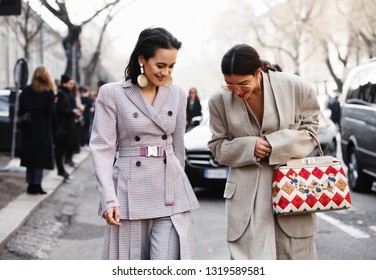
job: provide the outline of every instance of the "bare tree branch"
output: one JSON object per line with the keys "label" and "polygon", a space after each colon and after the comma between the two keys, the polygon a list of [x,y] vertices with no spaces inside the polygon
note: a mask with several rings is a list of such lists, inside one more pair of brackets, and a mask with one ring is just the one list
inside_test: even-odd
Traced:
{"label": "bare tree branch", "polygon": [[121,0],[115,0],[111,2],[106,4],[87,19],[83,21],[79,24],[74,24],[69,17],[69,13],[67,9],[65,1],[54,0],[58,8],[56,9],[51,5],[48,0],[40,0],[41,4],[45,6],[48,10],[65,24],[68,28],[68,32],[67,36],[63,40],[63,45],[67,58],[67,64],[66,68],[65,73],[70,75],[80,84],[80,80],[79,61],[81,57],[81,46],[80,37],[83,26],[91,21],[104,11],[108,9],[117,5]]}
{"label": "bare tree branch", "polygon": [[[30,47],[32,43],[35,38],[39,33],[43,26],[43,20],[37,16],[29,4],[29,1],[26,1],[24,5],[22,5],[22,11],[21,15],[17,19],[17,23],[11,27],[15,33],[21,33],[22,36],[16,36],[18,44],[22,47],[24,54],[23,54],[26,60],[30,60]],[[36,27],[33,23],[32,20],[36,21]]]}

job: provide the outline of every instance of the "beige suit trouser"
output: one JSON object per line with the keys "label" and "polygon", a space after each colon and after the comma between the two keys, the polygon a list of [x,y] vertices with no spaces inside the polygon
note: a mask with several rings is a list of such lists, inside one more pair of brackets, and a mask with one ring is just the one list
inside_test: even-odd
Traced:
{"label": "beige suit trouser", "polygon": [[276,239],[277,259],[282,260],[313,260],[317,259],[317,254],[315,242],[315,237],[314,235],[302,238],[294,238],[289,236],[283,231],[279,225],[275,217],[275,231]]}
{"label": "beige suit trouser", "polygon": [[[274,217],[274,228],[275,240],[267,238],[268,232],[272,232],[272,229],[265,222],[265,234],[253,234],[252,223],[248,224],[247,228],[241,237],[234,242],[228,242],[228,245],[231,259],[240,260],[244,259],[285,260],[312,260],[317,259],[317,254],[314,235],[303,238],[294,238],[289,236],[282,230],[277,221]],[[258,236],[258,241],[254,238]]]}

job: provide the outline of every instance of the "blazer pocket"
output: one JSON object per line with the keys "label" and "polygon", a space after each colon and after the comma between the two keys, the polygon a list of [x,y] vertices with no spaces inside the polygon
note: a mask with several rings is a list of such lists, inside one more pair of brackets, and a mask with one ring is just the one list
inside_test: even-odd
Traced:
{"label": "blazer pocket", "polygon": [[128,175],[124,174],[122,170],[120,168],[116,183],[115,184],[115,189],[117,198],[119,202],[120,210],[120,218],[123,219],[129,219],[130,205],[130,200],[132,196],[132,193],[137,192],[137,188],[135,184],[133,182]]}
{"label": "blazer pocket", "polygon": [[233,196],[235,192],[236,188],[237,185],[234,183],[226,183],[224,194],[224,198],[229,199],[231,199]]}

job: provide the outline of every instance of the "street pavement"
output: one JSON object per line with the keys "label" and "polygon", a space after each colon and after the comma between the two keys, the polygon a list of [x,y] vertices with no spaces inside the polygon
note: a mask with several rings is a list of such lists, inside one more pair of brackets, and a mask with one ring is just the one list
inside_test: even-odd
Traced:
{"label": "street pavement", "polygon": [[[49,196],[38,196],[22,195],[6,209],[0,210],[0,236],[4,236],[3,232],[5,228],[11,228],[8,223],[12,224],[13,229],[0,250],[0,259],[7,260],[19,259],[66,260],[97,260],[101,258],[102,245],[104,233],[105,221],[97,215],[99,195],[96,189],[96,182],[89,153],[78,155],[81,159],[79,168],[71,171],[75,179],[68,183],[63,183],[53,176],[45,178],[46,188],[49,192]],[[376,226],[374,217],[376,193],[361,194],[352,192],[353,207],[349,210],[343,211],[336,211],[318,214],[319,231],[316,237],[319,260],[376,260]],[[200,208],[192,213],[195,248],[194,260],[225,260],[229,259],[228,251],[225,236],[225,203],[222,197],[223,191],[206,188],[195,190],[200,203]]]}
{"label": "street pavement", "polygon": [[[81,184],[81,194],[78,199],[77,204],[78,205],[72,218],[71,224],[66,232],[59,239],[53,249],[48,259],[57,260],[93,260],[101,258],[102,245],[104,232],[105,221],[96,215],[98,208],[99,196],[97,191],[95,178],[90,160],[86,160],[74,174],[77,179],[72,183],[72,187],[76,188],[75,184]],[[194,211],[192,215],[195,245],[195,259],[207,260],[220,259],[228,259],[227,247],[225,239],[225,225],[224,220],[225,216],[224,201],[218,199],[219,193],[202,191],[198,193],[201,204],[200,209]],[[222,219],[222,223],[217,222]]]}
{"label": "street pavement", "polygon": [[[30,196],[26,195],[17,199],[14,204],[19,207],[10,204],[10,208],[0,212],[0,220],[11,219],[2,213],[16,208],[18,212],[23,212],[23,220],[17,219],[19,225],[12,224],[13,230],[7,237],[3,239],[3,247],[0,251],[0,259],[16,260],[31,259],[54,260],[97,260],[101,258],[102,245],[104,233],[105,221],[97,215],[99,195],[96,189],[96,182],[90,158],[87,154],[80,155],[81,160],[79,168],[71,171],[74,178],[70,183],[57,183],[55,178],[45,178],[44,181],[49,195],[45,197],[41,196]],[[201,207],[192,213],[195,245],[195,259],[201,260],[229,259],[225,237],[225,209],[221,191],[217,192],[210,190],[198,190],[198,195]],[[19,204],[25,200],[29,200],[30,207],[26,208]]]}
{"label": "street pavement", "polygon": [[89,158],[84,161],[78,170],[74,174],[75,180],[68,186],[72,188],[77,189],[78,193],[76,200],[74,213],[72,216],[71,223],[64,234],[59,239],[55,245],[48,259],[57,260],[96,260],[101,258],[102,245],[104,233],[105,221],[97,215],[99,202],[99,195],[96,188],[96,182],[91,163],[91,159]]}
{"label": "street pavement", "polygon": [[[2,226],[0,228],[0,259],[35,259],[42,259],[46,257],[45,251],[48,246],[43,247],[38,239],[44,240],[49,235],[57,239],[57,232],[62,224],[67,223],[73,207],[70,203],[74,194],[64,194],[64,192],[70,188],[60,188],[70,183],[64,182],[61,177],[57,176],[56,170],[49,172],[45,172],[46,176],[42,180],[43,188],[47,191],[47,195],[29,195],[25,192],[20,195],[15,199],[8,203],[5,207],[0,210],[0,222]],[[89,155],[88,151],[84,151],[74,156],[74,160],[79,166]],[[37,234],[34,236],[26,233],[32,229],[38,229]],[[71,167],[67,167],[68,173],[71,173],[76,169]],[[43,225],[48,225],[49,223],[54,225],[45,229]],[[30,250],[29,246],[37,248],[36,250]],[[33,251],[34,255],[28,252]],[[57,221],[52,224],[52,220]]]}

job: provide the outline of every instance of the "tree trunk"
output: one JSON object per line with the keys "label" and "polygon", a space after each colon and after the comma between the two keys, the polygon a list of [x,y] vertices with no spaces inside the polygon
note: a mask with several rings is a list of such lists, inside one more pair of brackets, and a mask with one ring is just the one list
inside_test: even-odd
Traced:
{"label": "tree trunk", "polygon": [[342,90],[343,84],[342,80],[338,78],[336,74],[335,74],[330,61],[329,57],[327,56],[325,60],[325,62],[329,70],[329,71],[335,82],[336,83],[338,92],[341,92],[342,94]]}
{"label": "tree trunk", "polygon": [[74,79],[77,84],[80,84],[80,80],[79,63],[81,56],[81,47],[79,38],[81,31],[81,26],[73,25],[69,28],[68,36],[63,39],[63,45],[65,52],[67,60],[67,65],[64,73],[70,76]]}

